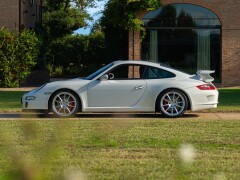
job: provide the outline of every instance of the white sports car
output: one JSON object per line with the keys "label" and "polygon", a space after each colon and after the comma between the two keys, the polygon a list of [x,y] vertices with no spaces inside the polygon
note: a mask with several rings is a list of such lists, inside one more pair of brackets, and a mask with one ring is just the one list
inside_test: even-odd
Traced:
{"label": "white sports car", "polygon": [[190,75],[156,63],[141,61],[116,61],[107,65],[84,79],[78,78],[65,81],[58,81],[45,84],[23,95],[22,100],[22,105],[23,111],[35,110],[39,110],[48,112],[52,112],[59,117],[70,117],[79,112],[160,112],[167,117],[178,117],[184,114],[185,110],[190,110],[194,111],[207,109],[216,108],[218,103],[218,91],[212,83],[214,79],[209,75],[215,71],[199,71],[194,75]]}

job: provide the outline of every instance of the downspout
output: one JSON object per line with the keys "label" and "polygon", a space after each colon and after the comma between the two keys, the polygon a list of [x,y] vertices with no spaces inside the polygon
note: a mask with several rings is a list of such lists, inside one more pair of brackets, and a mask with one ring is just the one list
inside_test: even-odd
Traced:
{"label": "downspout", "polygon": [[22,22],[21,21],[21,8],[22,8],[21,4],[21,0],[19,0],[19,31],[21,31],[21,26]]}
{"label": "downspout", "polygon": [[135,51],[134,46],[135,36],[134,38],[135,34],[133,29],[132,34],[133,38],[132,39],[132,52],[133,52],[132,56],[132,60],[135,60]]}
{"label": "downspout", "polygon": [[40,0],[39,14],[39,22],[42,26],[42,14],[43,10],[42,12],[43,6],[43,0]]}

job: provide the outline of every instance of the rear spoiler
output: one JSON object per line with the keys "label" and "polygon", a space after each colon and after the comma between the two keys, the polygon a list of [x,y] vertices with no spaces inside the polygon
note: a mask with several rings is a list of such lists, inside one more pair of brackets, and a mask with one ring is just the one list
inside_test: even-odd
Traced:
{"label": "rear spoiler", "polygon": [[209,75],[213,73],[216,71],[206,70],[198,70],[196,74],[200,79],[201,80],[203,80],[205,82],[211,82],[215,79]]}

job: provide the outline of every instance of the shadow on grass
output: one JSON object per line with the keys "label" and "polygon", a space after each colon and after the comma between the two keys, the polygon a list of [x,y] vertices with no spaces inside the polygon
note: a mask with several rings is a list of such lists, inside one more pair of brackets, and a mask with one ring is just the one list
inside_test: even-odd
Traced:
{"label": "shadow on grass", "polygon": [[[130,114],[124,113],[81,113],[83,114],[78,114],[73,118],[70,119],[92,118],[165,118],[162,114],[148,113],[128,113]],[[21,119],[42,118],[40,119],[48,118],[52,119],[57,118],[53,115],[55,114],[51,114],[45,115],[47,114],[28,113],[0,113],[0,119],[13,119],[11,120],[20,119]],[[199,117],[199,115],[197,114],[185,114],[180,118],[190,118]],[[178,119],[177,117],[176,119]]]}

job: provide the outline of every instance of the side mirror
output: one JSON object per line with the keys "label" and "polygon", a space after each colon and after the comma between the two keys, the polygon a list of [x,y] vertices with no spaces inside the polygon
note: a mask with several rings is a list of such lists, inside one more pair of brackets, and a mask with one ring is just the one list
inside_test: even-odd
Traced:
{"label": "side mirror", "polygon": [[105,81],[109,79],[108,75],[106,74],[100,77],[100,81]]}

